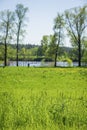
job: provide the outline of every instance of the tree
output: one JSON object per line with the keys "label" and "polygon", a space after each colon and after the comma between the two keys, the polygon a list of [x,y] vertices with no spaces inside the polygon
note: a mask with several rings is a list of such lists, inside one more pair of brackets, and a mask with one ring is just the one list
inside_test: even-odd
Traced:
{"label": "tree", "polygon": [[1,37],[2,44],[3,42],[5,46],[4,51],[4,66],[7,66],[7,41],[8,43],[11,37],[12,29],[14,22],[14,13],[8,10],[6,10],[1,12],[0,13],[0,26],[1,34],[0,33]]}
{"label": "tree", "polygon": [[78,56],[78,66],[81,66],[81,48],[83,36],[85,30],[87,26],[87,6],[82,7],[76,8],[69,10],[65,11],[66,22],[68,34],[69,35],[71,39],[72,45],[74,45],[75,48],[77,48]]}
{"label": "tree", "polygon": [[64,22],[63,15],[62,15],[58,13],[57,17],[54,19],[54,29],[53,27],[54,31],[54,36],[53,41],[55,45],[56,42],[55,56],[55,60],[54,63],[55,61],[54,66],[56,67],[57,60],[58,52],[59,45],[62,43],[63,36],[63,32]]}
{"label": "tree", "polygon": [[41,42],[42,52],[43,56],[46,56],[47,55],[47,51],[49,43],[49,36],[48,35],[44,35],[42,38]]}
{"label": "tree", "polygon": [[56,37],[55,35],[50,35],[49,38],[49,44],[48,49],[47,53],[48,51],[48,56],[52,58],[53,61],[55,58],[56,45],[56,40],[57,42]]}
{"label": "tree", "polygon": [[42,38],[41,42],[41,46],[40,49],[42,50],[42,54],[41,54],[45,59],[49,60],[50,58],[50,60],[54,59],[54,54],[55,46],[53,40],[54,39],[53,35],[44,35]]}
{"label": "tree", "polygon": [[29,9],[25,7],[21,4],[17,4],[16,7],[16,11],[15,9],[17,20],[16,24],[17,26],[17,67],[18,65],[18,46],[19,42],[22,29],[24,25],[24,21],[25,19],[26,13],[28,10]]}

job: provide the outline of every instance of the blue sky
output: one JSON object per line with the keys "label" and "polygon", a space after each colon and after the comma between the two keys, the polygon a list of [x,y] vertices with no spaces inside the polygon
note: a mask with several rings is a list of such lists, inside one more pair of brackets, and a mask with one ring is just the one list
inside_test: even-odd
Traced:
{"label": "blue sky", "polygon": [[87,0],[0,0],[0,10],[8,9],[13,10],[15,9],[16,4],[21,3],[23,4],[29,8],[29,11],[27,15],[29,18],[27,29],[27,35],[25,39],[25,42],[28,43],[36,44],[40,44],[40,42],[42,38],[43,35],[48,35],[53,34],[53,28],[54,22],[53,22],[55,17],[56,17],[58,12],[62,12],[67,9],[69,9],[75,7],[81,6],[87,4]]}

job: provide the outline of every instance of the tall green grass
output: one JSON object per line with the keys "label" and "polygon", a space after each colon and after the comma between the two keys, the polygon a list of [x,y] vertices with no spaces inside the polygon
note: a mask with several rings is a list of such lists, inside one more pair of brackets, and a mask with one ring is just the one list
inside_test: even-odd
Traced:
{"label": "tall green grass", "polygon": [[87,130],[87,68],[40,68],[14,67],[9,67],[7,68],[0,68],[0,130]]}

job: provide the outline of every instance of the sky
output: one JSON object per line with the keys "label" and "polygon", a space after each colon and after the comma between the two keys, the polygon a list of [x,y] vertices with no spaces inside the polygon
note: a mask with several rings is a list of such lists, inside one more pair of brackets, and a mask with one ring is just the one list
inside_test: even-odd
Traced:
{"label": "sky", "polygon": [[[26,43],[36,44],[40,44],[40,42],[42,38],[43,35],[48,35],[53,34],[53,31],[54,19],[57,15],[58,12],[63,12],[67,9],[73,8],[75,7],[82,6],[86,4],[87,4],[87,0],[0,0],[0,11],[3,10],[8,9],[13,11],[18,3],[25,4],[23,5],[29,8],[28,14],[27,12],[27,16],[29,20],[28,19],[26,30],[27,30],[27,34],[25,38],[25,43],[28,44]],[[69,46],[69,42],[67,39],[67,46]]]}

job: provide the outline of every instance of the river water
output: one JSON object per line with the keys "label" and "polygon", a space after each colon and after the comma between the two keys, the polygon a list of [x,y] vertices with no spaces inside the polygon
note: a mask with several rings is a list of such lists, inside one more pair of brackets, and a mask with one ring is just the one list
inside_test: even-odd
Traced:
{"label": "river water", "polygon": [[[46,62],[32,61],[19,61],[18,64],[20,66],[28,66],[29,65],[31,67],[37,67],[50,66],[54,66],[54,62]],[[78,62],[74,62],[70,65],[66,62],[57,62],[57,66],[63,67],[74,66],[78,66]],[[9,64],[9,66],[16,66],[16,61],[10,61]]]}

